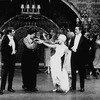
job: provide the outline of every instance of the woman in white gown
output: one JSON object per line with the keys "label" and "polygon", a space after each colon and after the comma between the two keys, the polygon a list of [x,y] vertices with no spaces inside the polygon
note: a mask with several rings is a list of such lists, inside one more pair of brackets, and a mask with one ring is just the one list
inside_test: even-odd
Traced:
{"label": "woman in white gown", "polygon": [[100,74],[100,69],[99,71],[100,67],[100,35],[97,35],[96,45],[96,49],[95,56],[93,63],[94,67],[96,70],[97,74]]}
{"label": "woman in white gown", "polygon": [[[67,59],[64,60],[63,68],[62,68],[61,64],[62,66],[61,62],[61,58],[64,54],[68,54],[68,48],[65,44],[66,38],[66,36],[62,34],[60,34],[58,38],[58,42],[60,43],[56,44],[52,44],[54,45],[50,44],[49,44],[43,41],[44,40],[39,40],[40,43],[42,43],[47,46],[51,48],[54,48],[55,50],[55,54],[52,56],[51,57],[50,63],[51,71],[51,75],[54,87],[54,90],[52,91],[59,91],[68,92],[69,90],[69,81],[68,74],[66,69],[67,69],[65,65],[64,64],[65,64]],[[65,58],[67,58],[66,56]]]}

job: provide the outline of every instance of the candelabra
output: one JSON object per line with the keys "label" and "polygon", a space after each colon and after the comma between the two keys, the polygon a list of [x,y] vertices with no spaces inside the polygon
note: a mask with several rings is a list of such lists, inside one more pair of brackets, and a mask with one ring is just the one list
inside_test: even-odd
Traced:
{"label": "candelabra", "polygon": [[40,5],[37,5],[37,8],[35,4],[25,4],[27,5],[21,4],[21,13],[24,14],[40,14],[40,7],[41,9]]}
{"label": "candelabra", "polygon": [[89,30],[91,26],[91,19],[87,13],[88,12],[84,11],[81,16],[81,18],[76,18],[76,22],[78,26],[79,25],[84,26],[82,27],[86,30],[84,31],[89,31]]}

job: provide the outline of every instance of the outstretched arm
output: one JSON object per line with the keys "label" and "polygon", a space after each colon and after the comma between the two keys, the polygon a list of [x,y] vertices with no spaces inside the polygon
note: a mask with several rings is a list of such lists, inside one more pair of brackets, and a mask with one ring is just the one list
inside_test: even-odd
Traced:
{"label": "outstretched arm", "polygon": [[49,44],[45,42],[43,42],[44,45],[50,48],[56,48],[56,44]]}
{"label": "outstretched arm", "polygon": [[41,43],[50,48],[56,48],[57,45],[55,44],[51,44],[47,43],[44,41],[40,39],[38,39],[38,42]]}

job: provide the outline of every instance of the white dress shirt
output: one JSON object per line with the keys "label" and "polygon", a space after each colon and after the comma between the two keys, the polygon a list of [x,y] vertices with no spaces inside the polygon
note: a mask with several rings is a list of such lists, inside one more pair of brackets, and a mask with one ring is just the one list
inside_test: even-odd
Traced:
{"label": "white dress shirt", "polygon": [[13,36],[7,35],[10,41],[9,44],[9,46],[12,46],[12,53],[10,54],[15,54],[16,52],[15,47],[15,43],[13,39]]}
{"label": "white dress shirt", "polygon": [[83,34],[79,34],[75,36],[74,45],[72,48],[72,49],[75,53],[77,50],[78,45],[81,37],[82,35]]}

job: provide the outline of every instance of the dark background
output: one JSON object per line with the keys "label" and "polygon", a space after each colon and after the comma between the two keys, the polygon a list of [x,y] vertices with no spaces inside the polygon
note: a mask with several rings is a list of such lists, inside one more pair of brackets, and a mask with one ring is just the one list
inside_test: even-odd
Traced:
{"label": "dark background", "polygon": [[[75,13],[65,4],[60,0],[51,0],[51,2],[49,2],[49,0],[31,0],[32,1],[31,2],[35,1],[35,2],[36,5],[40,4],[41,8],[40,13],[41,11],[41,15],[43,15],[49,18],[55,22],[60,27],[65,27],[65,28],[69,27],[74,28],[74,27],[76,24],[76,17],[77,17]],[[17,15],[21,14],[21,10],[20,8],[21,4],[26,4],[27,1],[30,1],[30,0],[0,0],[0,26],[5,22],[11,18]]]}
{"label": "dark background", "polygon": [[[21,4],[24,4],[25,5],[27,1],[31,1],[31,2],[35,1],[35,4],[38,5],[38,3],[41,7],[40,11],[41,15],[42,15],[48,18],[49,19],[50,19],[59,26],[59,28],[65,27],[64,28],[66,29],[70,27],[73,31],[76,24],[76,17],[77,17],[75,13],[68,6],[60,0],[51,0],[51,2],[48,1],[50,0],[11,0],[13,1],[9,0],[0,0],[0,27],[2,27],[2,25],[8,21],[9,23],[9,19],[14,18],[16,18],[12,20],[15,26],[15,23],[17,27],[17,23],[19,25],[21,21],[20,21],[14,16],[22,14],[21,13]],[[20,62],[21,60],[21,55],[23,51],[22,38],[19,42],[19,47],[17,55],[17,61]],[[44,60],[44,55],[43,57],[44,53],[43,54],[44,50],[45,49],[40,49],[43,50],[39,52],[41,52],[40,62],[43,62]],[[26,33],[24,32],[26,31],[21,28],[19,32],[18,30],[17,36],[19,34],[21,37],[22,33]],[[43,23],[48,23],[45,21],[43,21]],[[24,23],[25,23],[25,19],[24,21],[21,22]],[[30,22],[30,19],[29,20]],[[32,23],[32,20],[31,21]],[[49,30],[49,27],[48,28]]]}

